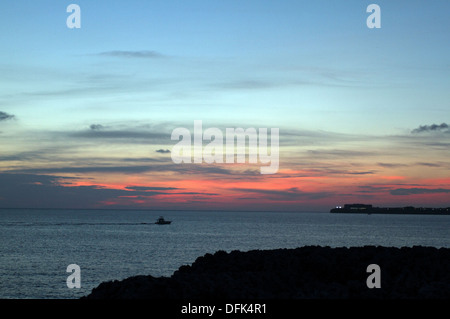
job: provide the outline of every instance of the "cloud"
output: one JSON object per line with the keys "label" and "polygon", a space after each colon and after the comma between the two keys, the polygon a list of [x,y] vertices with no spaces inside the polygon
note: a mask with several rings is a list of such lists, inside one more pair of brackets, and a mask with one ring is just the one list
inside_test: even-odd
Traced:
{"label": "cloud", "polygon": [[148,171],[157,170],[156,168],[148,165],[138,165],[136,166],[95,166],[73,167],[58,167],[44,168],[28,169],[24,169],[13,171],[14,172],[29,174],[54,174],[77,173],[113,173],[136,174],[143,173]]}
{"label": "cloud", "polygon": [[156,191],[165,190],[175,190],[180,188],[172,187],[153,187],[135,186],[126,186],[128,187],[124,187],[129,190],[140,191],[153,191],[158,190]]}
{"label": "cloud", "polygon": [[430,167],[434,167],[439,168],[445,166],[437,163],[421,162],[417,162],[419,163],[415,163],[418,165]]}
{"label": "cloud", "polygon": [[375,172],[373,171],[358,171],[354,172],[350,171],[343,174],[358,175],[368,175],[375,174]]}
{"label": "cloud", "polygon": [[320,176],[341,175],[371,175],[376,173],[376,171],[356,171],[344,169],[323,168],[319,168],[321,169],[309,169],[308,172],[316,177],[318,173]]}
{"label": "cloud", "polygon": [[436,132],[443,131],[447,133],[450,132],[449,127],[449,125],[445,123],[443,123],[439,125],[436,124],[420,126],[417,128],[412,130],[411,133],[415,134],[427,132]]}
{"label": "cloud", "polygon": [[44,131],[36,132],[36,134],[40,134],[42,141],[51,140],[54,147],[56,141],[62,141],[69,138],[74,140],[69,143],[66,142],[60,146],[66,148],[71,146],[78,145],[74,142],[84,143],[87,140],[104,143],[131,144],[150,144],[162,146],[176,143],[171,140],[171,126],[152,124],[132,124],[127,122],[123,123],[104,124],[92,123],[83,129],[50,131]]}
{"label": "cloud", "polygon": [[90,127],[91,130],[99,130],[104,128],[103,125],[99,124],[91,124]]}
{"label": "cloud", "polygon": [[332,196],[333,194],[329,192],[304,192],[295,187],[289,189],[283,190],[256,189],[246,188],[233,188],[232,190],[240,192],[249,193],[254,193],[266,195],[268,199],[272,200],[283,201],[289,201],[303,199],[307,198],[308,199],[319,199]]}
{"label": "cloud", "polygon": [[360,189],[356,191],[359,193],[368,193],[368,194],[384,192],[388,191],[391,188],[384,186],[378,186],[366,185],[362,185],[357,187]]}
{"label": "cloud", "polygon": [[364,79],[353,73],[351,76],[348,72],[344,72],[341,70],[334,70],[323,68],[303,68],[299,69],[295,67],[289,67],[289,69],[282,69],[283,73],[287,76],[275,79],[262,76],[258,76],[258,71],[254,72],[254,77],[252,78],[247,77],[243,78],[233,78],[216,82],[209,86],[221,90],[265,90],[275,88],[295,87],[306,86],[335,87],[352,87],[364,85]]}
{"label": "cloud", "polygon": [[[46,149],[45,151],[29,151],[8,155],[0,155],[0,161],[36,161],[37,159],[42,160],[40,159],[45,159],[45,155],[49,153]],[[54,153],[51,157],[55,158]]]}
{"label": "cloud", "polygon": [[409,166],[405,164],[395,163],[377,163],[377,165],[382,167],[389,168],[393,168],[404,167]]}
{"label": "cloud", "polygon": [[9,114],[5,112],[0,111],[0,121],[4,121],[13,119],[16,117],[13,115]]}
{"label": "cloud", "polygon": [[[27,174],[0,174],[0,206],[5,207],[26,208],[24,207],[57,208],[62,208],[67,207],[78,208],[95,207],[98,201],[107,200],[125,194],[124,190],[103,189],[96,186],[84,186],[70,187],[62,186],[61,184],[65,177],[58,176]],[[76,178],[69,178],[73,180]]]}
{"label": "cloud", "polygon": [[155,51],[150,51],[146,50],[140,51],[127,51],[115,50],[113,51],[108,51],[99,53],[98,55],[105,56],[124,58],[142,58],[149,59],[165,57],[165,55]]}
{"label": "cloud", "polygon": [[[25,208],[29,207],[40,208],[91,208],[100,207],[111,201],[116,202],[121,199],[131,199],[129,200],[142,199],[151,200],[151,198],[160,195],[166,196],[197,195],[214,196],[219,194],[211,193],[189,192],[173,192],[179,188],[171,187],[153,187],[129,186],[124,189],[108,188],[96,185],[80,186],[73,186],[71,182],[79,178],[67,177],[55,175],[21,174],[6,174],[2,173],[0,176],[0,207],[11,208]],[[124,202],[124,204],[133,206],[132,202]]]}
{"label": "cloud", "polygon": [[138,130],[129,129],[121,130],[102,130],[103,126],[94,126],[94,129],[91,124],[90,129],[82,131],[74,132],[67,132],[66,135],[70,137],[80,138],[103,139],[107,139],[126,140],[127,143],[133,141],[140,144],[141,142],[149,143],[156,140],[162,142],[171,141],[169,133],[151,132],[152,131]]}
{"label": "cloud", "polygon": [[329,150],[309,150],[307,151],[308,153],[316,158],[326,158],[345,157],[345,158],[352,157],[363,157],[376,155],[376,153],[368,151],[359,151],[347,150],[331,149]]}
{"label": "cloud", "polygon": [[437,189],[419,188],[397,188],[399,189],[394,189],[390,190],[390,194],[393,195],[401,195],[399,196],[407,195],[428,194],[446,193],[450,193],[450,189],[445,189],[441,188]]}
{"label": "cloud", "polygon": [[267,81],[255,80],[235,80],[237,81],[233,81],[220,83],[213,85],[213,87],[221,89],[231,90],[240,89],[246,90],[267,89],[273,88],[281,85],[280,84],[280,83],[271,82]]}
{"label": "cloud", "polygon": [[59,167],[35,168],[10,170],[5,173],[41,174],[49,174],[92,173],[111,173],[134,174],[141,174],[147,172],[176,172],[180,174],[222,175],[237,176],[251,176],[252,174],[247,172],[235,171],[217,166],[211,165],[185,164],[178,164],[173,163],[169,164],[134,165],[130,166],[116,165],[107,166],[103,165],[93,166]]}
{"label": "cloud", "polygon": [[166,153],[171,153],[171,151],[167,149],[163,150],[165,149],[158,149],[160,150],[156,150],[156,152],[165,154]]}
{"label": "cloud", "polygon": [[142,163],[146,163],[150,162],[155,163],[172,163],[172,159],[170,157],[168,158],[160,158],[142,157],[138,157],[134,158],[126,157],[128,158],[125,158],[117,159],[122,162]]}

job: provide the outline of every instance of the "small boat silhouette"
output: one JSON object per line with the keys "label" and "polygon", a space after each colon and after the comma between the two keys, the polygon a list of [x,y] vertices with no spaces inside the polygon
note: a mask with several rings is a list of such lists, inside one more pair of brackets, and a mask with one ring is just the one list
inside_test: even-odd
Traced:
{"label": "small boat silhouette", "polygon": [[166,224],[170,224],[172,222],[170,221],[165,220],[162,216],[160,217],[159,217],[155,223],[156,224],[162,225]]}

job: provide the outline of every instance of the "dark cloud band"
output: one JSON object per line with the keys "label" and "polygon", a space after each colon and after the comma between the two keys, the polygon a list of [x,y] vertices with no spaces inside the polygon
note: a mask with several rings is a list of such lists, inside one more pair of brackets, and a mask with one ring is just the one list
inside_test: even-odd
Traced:
{"label": "dark cloud band", "polygon": [[9,114],[5,112],[0,111],[0,121],[4,121],[13,119],[16,117],[13,115]]}
{"label": "dark cloud band", "polygon": [[411,131],[412,133],[417,134],[417,133],[430,132],[443,131],[450,132],[449,130],[449,126],[447,123],[443,123],[439,125],[436,124],[420,126],[417,128]]}

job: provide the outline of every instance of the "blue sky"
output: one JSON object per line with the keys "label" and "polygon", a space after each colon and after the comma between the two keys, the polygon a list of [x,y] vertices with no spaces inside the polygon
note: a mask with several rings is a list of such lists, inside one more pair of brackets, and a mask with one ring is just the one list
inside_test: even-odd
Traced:
{"label": "blue sky", "polygon": [[[112,131],[172,129],[177,126],[192,126],[193,120],[203,120],[205,126],[277,127],[285,131],[299,130],[310,137],[327,136],[328,141],[318,141],[285,153],[302,154],[316,147],[364,149],[369,146],[390,154],[386,149],[398,144],[398,136],[408,136],[416,127],[449,122],[450,62],[449,22],[450,2],[446,1],[243,1],[49,1],[17,1],[0,2],[0,34],[2,41],[0,53],[0,111],[13,116],[13,120],[0,120],[0,141],[5,157],[33,151],[41,154],[52,151],[67,156],[52,163],[37,161],[6,163],[3,170],[40,166],[65,166],[67,157],[94,158],[101,149],[103,155],[124,152],[124,145],[104,145],[78,138],[94,123]],[[367,5],[375,3],[381,7],[381,29],[370,29],[366,27]],[[66,8],[71,2],[81,6],[81,29],[68,29]],[[127,152],[144,155],[145,151],[133,142]],[[434,142],[447,143],[448,134],[432,138]],[[168,148],[171,141],[159,140],[155,147]],[[347,136],[340,145],[332,136]],[[437,161],[442,162],[441,155],[433,153]],[[409,148],[406,154],[412,154],[416,150]]]}
{"label": "blue sky", "polygon": [[[447,102],[449,41],[448,37],[449,23],[447,18],[450,5],[445,1],[378,1],[382,11],[382,28],[378,30],[368,29],[365,25],[367,2],[359,1],[77,1],[82,10],[82,29],[70,30],[65,25],[67,3],[51,1],[4,1],[0,6],[2,12],[1,27],[4,46],[1,53],[5,78],[2,95],[7,97],[11,92],[44,93],[59,92],[60,99],[46,100],[44,108],[55,110],[55,120],[59,122],[63,116],[57,112],[69,108],[70,115],[89,120],[89,115],[99,118],[95,105],[104,105],[119,116],[125,116],[112,101],[96,97],[97,93],[121,83],[131,86],[123,91],[123,95],[135,97],[127,107],[127,115],[141,116],[140,110],[145,107],[160,112],[159,106],[172,108],[190,118],[186,112],[201,112],[212,119],[226,117],[229,112],[240,112],[246,122],[258,113],[271,121],[275,118],[280,125],[300,125],[310,128],[324,126],[346,132],[346,125],[335,124],[352,118],[358,130],[365,130],[370,119],[379,120],[369,128],[376,131],[382,119],[387,125],[378,132],[406,129],[420,121],[442,117]],[[128,59],[100,54],[114,51],[140,52],[151,51],[161,56],[157,58]],[[61,106],[64,94],[70,99],[82,90],[83,96]],[[2,98],[5,110],[16,106],[14,99]],[[391,118],[380,118],[380,112],[393,114]],[[140,86],[130,82],[129,77],[142,81]],[[75,115],[71,108],[80,108],[80,115]],[[180,97],[184,98],[182,110],[176,107],[180,104]],[[404,124],[393,126],[401,116]],[[141,102],[144,97],[156,102]],[[32,113],[31,107],[24,110]]]}

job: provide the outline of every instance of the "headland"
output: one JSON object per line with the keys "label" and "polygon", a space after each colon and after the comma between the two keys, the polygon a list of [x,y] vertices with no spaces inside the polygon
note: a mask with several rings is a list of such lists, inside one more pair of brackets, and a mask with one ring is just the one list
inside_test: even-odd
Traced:
{"label": "headland", "polygon": [[436,215],[450,215],[450,207],[444,208],[437,208],[415,207],[411,206],[401,207],[373,207],[372,205],[362,204],[346,204],[343,206],[338,206],[330,210],[331,213],[373,214],[397,214]]}

